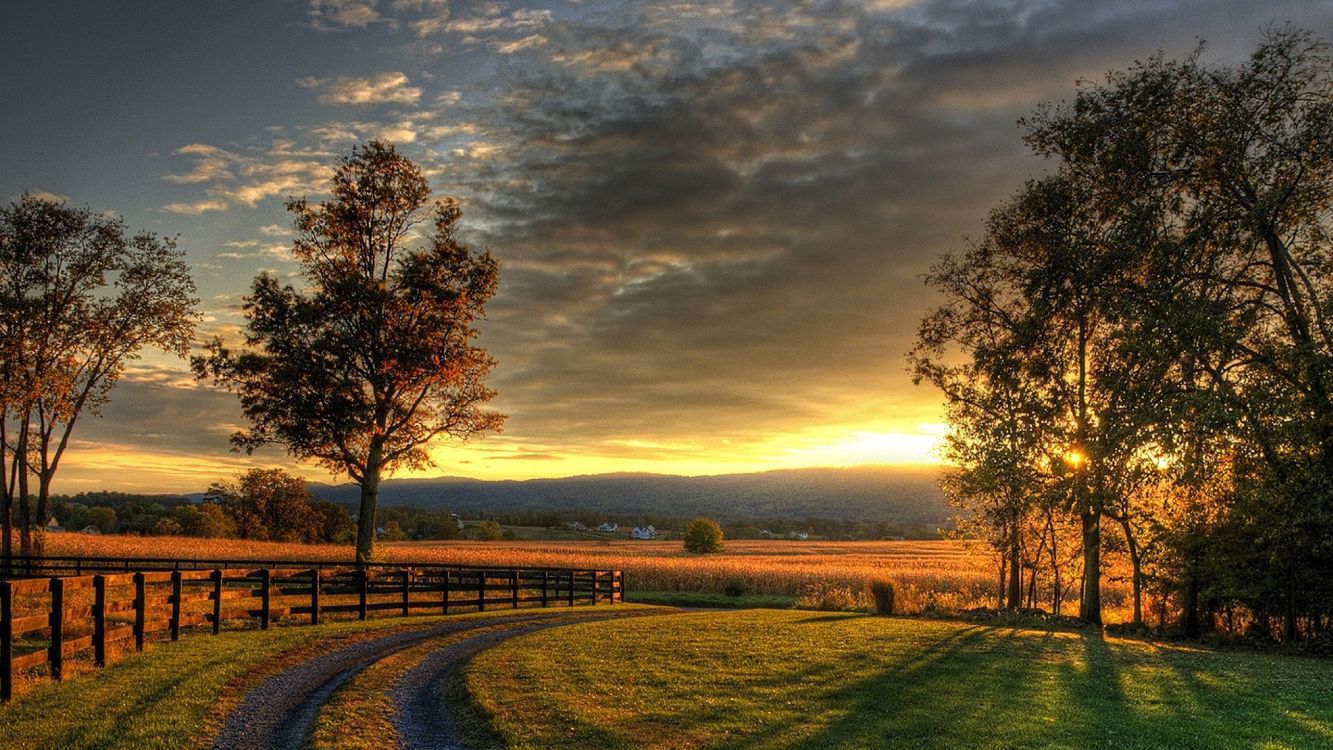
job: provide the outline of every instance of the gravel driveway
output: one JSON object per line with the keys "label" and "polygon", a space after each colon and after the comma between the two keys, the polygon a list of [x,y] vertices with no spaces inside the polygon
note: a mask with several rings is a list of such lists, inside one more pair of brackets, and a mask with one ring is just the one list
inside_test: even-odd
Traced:
{"label": "gravel driveway", "polygon": [[390,690],[396,713],[392,720],[407,748],[434,748],[461,749],[454,721],[442,699],[442,681],[474,655],[509,638],[556,626],[641,614],[633,610],[620,613],[604,610],[575,612],[542,610],[539,614],[477,618],[447,622],[435,626],[396,633],[356,643],[336,651],[320,655],[272,677],[249,692],[239,706],[229,714],[212,746],[215,750],[298,750],[305,745],[320,710],[338,688],[374,662],[430,639],[481,628],[502,627],[444,645],[413,668]]}

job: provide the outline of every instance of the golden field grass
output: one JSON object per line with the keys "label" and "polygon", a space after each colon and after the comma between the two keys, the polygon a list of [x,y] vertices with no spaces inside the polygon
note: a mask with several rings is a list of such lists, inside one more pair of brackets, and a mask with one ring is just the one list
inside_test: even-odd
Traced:
{"label": "golden field grass", "polygon": [[[451,541],[382,543],[376,550],[379,561],[517,567],[617,568],[624,571],[631,591],[726,592],[841,600],[865,606],[864,584],[870,578],[889,578],[896,586],[898,611],[916,613],[932,609],[956,610],[995,605],[996,571],[990,557],[964,543],[949,540],[850,542],[763,540],[727,540],[724,552],[702,556],[686,553],[676,541],[607,540],[603,541]],[[48,555],[221,558],[239,560],[350,560],[351,546],[164,537],[92,536],[54,533],[47,538]],[[1127,598],[1126,585],[1112,580],[1104,585],[1109,620],[1113,620]]]}

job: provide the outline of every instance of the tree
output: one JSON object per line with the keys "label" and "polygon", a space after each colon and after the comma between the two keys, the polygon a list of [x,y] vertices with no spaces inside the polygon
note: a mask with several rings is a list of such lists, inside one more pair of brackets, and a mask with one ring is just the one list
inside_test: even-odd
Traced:
{"label": "tree", "polygon": [[[484,407],[495,394],[484,383],[495,361],[473,341],[478,333],[473,326],[496,289],[499,268],[489,252],[473,252],[455,236],[461,213],[458,201],[446,198],[427,207],[428,185],[418,168],[389,145],[373,141],[341,158],[332,181],[332,200],[311,206],[304,198],[287,202],[298,235],[293,248],[308,286],[301,291],[266,274],[257,277],[246,306],[245,350],[233,351],[215,339],[207,356],[194,359],[194,370],[238,394],[252,429],[234,434],[233,445],[251,451],[264,444],[283,444],[296,458],[314,461],[336,473],[345,473],[360,485],[356,556],[364,562],[373,556],[378,493],[382,475],[401,467],[418,468],[431,464],[428,446],[441,435],[463,439],[500,429],[504,416]],[[424,248],[408,248],[416,227],[429,218],[434,231]]]}
{"label": "tree", "polygon": [[1045,110],[1035,118],[1030,143],[1041,153],[1059,158],[1064,169],[1099,187],[1089,212],[1102,215],[1152,203],[1164,213],[1168,233],[1141,236],[1146,285],[1137,294],[1145,304],[1140,313],[1154,318],[1157,339],[1180,343],[1160,350],[1175,369],[1182,389],[1207,396],[1212,403],[1200,412],[1228,416],[1230,439],[1243,441],[1237,453],[1229,523],[1248,524],[1238,551],[1266,550],[1253,559],[1237,557],[1232,567],[1252,575],[1250,583],[1232,588],[1261,619],[1273,608],[1283,609],[1286,639],[1295,638],[1301,606],[1328,607],[1332,598],[1333,549],[1326,542],[1333,531],[1333,332],[1327,312],[1333,305],[1328,217],[1333,210],[1333,66],[1327,44],[1298,29],[1271,32],[1247,62],[1230,68],[1202,64],[1201,50],[1185,60],[1168,60],[1159,55],[1124,72],[1111,74],[1104,85],[1085,86],[1069,106]]}
{"label": "tree", "polygon": [[103,534],[108,534],[115,533],[118,528],[118,522],[117,515],[114,509],[103,506],[94,506],[89,509],[89,521],[90,525],[94,526]]}
{"label": "tree", "polygon": [[475,539],[481,541],[495,541],[500,540],[503,536],[503,530],[500,524],[493,520],[484,520],[475,525]]}
{"label": "tree", "polygon": [[325,520],[318,516],[313,505],[313,500],[303,479],[292,475],[281,469],[253,469],[240,476],[236,481],[213,484],[207,492],[211,501],[220,504],[235,524],[237,536],[243,539],[306,542],[320,541]]}
{"label": "tree", "polygon": [[[10,554],[11,516],[17,505],[23,551],[40,553],[43,539],[39,528],[47,516],[51,485],[80,416],[99,413],[127,365],[147,346],[182,356],[187,353],[194,327],[195,286],[174,240],[144,233],[128,237],[123,221],[101,214],[26,194],[0,211],[0,408],[0,512],[3,517],[3,553]],[[34,508],[30,480],[36,479],[37,491]]]}
{"label": "tree", "polygon": [[722,550],[723,532],[717,521],[706,517],[698,517],[689,522],[683,536],[683,546],[686,551],[699,554],[718,552]]}

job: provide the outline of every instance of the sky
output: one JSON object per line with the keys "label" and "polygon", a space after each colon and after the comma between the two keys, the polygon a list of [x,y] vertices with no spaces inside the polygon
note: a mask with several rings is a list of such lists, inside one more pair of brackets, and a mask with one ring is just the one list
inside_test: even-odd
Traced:
{"label": "sky", "polygon": [[[285,198],[323,198],[335,159],[360,141],[386,139],[423,168],[436,194],[462,200],[466,241],[493,251],[503,270],[479,340],[500,362],[490,381],[508,421],[502,434],[435,449],[436,465],[416,475],[523,478],[626,471],[703,474],[833,465],[934,463],[943,426],[939,394],[911,383],[904,359],[933,296],[920,279],[934,258],[977,235],[987,211],[1050,166],[1026,152],[1018,120],[1042,103],[1069,100],[1079,84],[1154,54],[1182,57],[1206,40],[1205,61],[1242,61],[1270,26],[1293,23],[1333,40],[1333,2],[910,0],[850,2],[606,2],[476,3],[441,0],[241,0],[188,2],[29,0],[0,7],[0,202],[32,191],[123,216],[130,227],[180,238],[200,289],[199,341],[238,335],[250,281],[264,270],[299,285]],[[192,492],[251,467],[282,466],[325,482],[324,470],[294,463],[277,447],[248,456],[229,452],[228,436],[244,424],[236,398],[191,378],[186,362],[148,351],[127,373],[99,418],[80,423],[54,489]]]}

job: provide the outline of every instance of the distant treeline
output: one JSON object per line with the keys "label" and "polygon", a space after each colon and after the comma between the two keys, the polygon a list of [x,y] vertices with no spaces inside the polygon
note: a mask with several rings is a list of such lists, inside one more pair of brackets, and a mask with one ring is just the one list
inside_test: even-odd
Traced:
{"label": "distant treeline", "polygon": [[[293,483],[301,481],[279,472],[252,472],[235,483],[214,486],[202,502],[175,495],[154,495],[104,491],[52,496],[53,516],[66,531],[94,530],[102,534],[160,535],[312,542],[348,542],[353,538],[354,520],[345,506],[315,497]],[[834,540],[939,539],[940,529],[917,523],[862,522],[813,517],[804,519],[720,519],[728,539],[753,539],[799,535]],[[476,514],[466,521],[491,521],[503,527],[567,528],[574,522],[591,529],[609,521],[625,529],[650,525],[664,535],[684,529],[691,517],[671,514],[647,514],[621,517],[590,511],[530,511]],[[460,529],[460,516],[442,508],[388,507],[379,509],[380,537],[386,540],[447,540],[478,537],[475,528]]]}
{"label": "distant treeline", "polygon": [[108,492],[86,492],[71,496],[55,495],[50,499],[56,525],[67,531],[98,533],[226,538],[314,543],[351,541],[355,531],[352,518],[343,506],[311,496],[302,479],[278,470],[254,470],[231,482],[214,485],[204,500],[196,503],[185,497]]}

